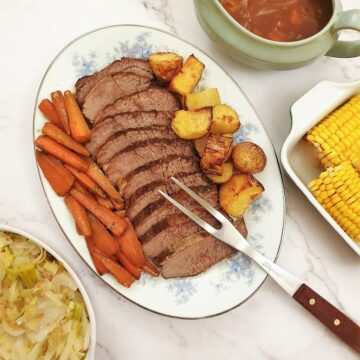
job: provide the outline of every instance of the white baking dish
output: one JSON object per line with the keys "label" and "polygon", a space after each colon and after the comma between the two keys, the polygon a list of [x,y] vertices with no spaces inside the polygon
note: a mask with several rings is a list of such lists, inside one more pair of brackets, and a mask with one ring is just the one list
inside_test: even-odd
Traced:
{"label": "white baking dish", "polygon": [[285,170],[290,177],[319,212],[360,257],[360,243],[354,242],[319,203],[309,190],[306,185],[318,176],[320,171],[315,151],[312,146],[303,140],[307,132],[317,123],[342,104],[355,95],[360,93],[360,81],[344,83],[338,83],[327,81],[323,81],[314,87],[294,104],[291,109],[292,123],[292,128],[282,148],[281,155],[282,164]]}

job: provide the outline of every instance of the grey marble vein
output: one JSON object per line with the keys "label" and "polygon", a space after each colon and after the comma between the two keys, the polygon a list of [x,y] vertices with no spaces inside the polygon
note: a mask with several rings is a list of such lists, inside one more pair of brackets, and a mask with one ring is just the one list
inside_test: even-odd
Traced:
{"label": "grey marble vein", "polygon": [[174,18],[173,17],[171,11],[171,5],[170,5],[168,0],[143,0],[142,3],[145,8],[150,12],[154,13],[157,18],[165,24],[170,31],[176,34],[177,34],[177,31]]}
{"label": "grey marble vein", "polygon": [[[299,234],[301,234],[303,238],[303,244],[306,248],[301,247],[296,244],[291,236],[289,236],[289,239],[294,246],[304,254],[305,258],[308,263],[309,268],[306,272],[314,276],[320,280],[331,294],[337,305],[337,307],[343,311],[346,311],[345,307],[342,303],[339,298],[338,292],[338,288],[336,284],[332,279],[321,257],[314,253],[309,245],[307,236],[303,231],[301,225],[297,221],[291,210],[288,210],[288,216],[296,226]],[[314,261],[321,269],[321,275],[315,271]]]}
{"label": "grey marble vein", "polygon": [[115,359],[111,354],[108,348],[103,345],[99,343],[97,343],[96,346],[97,359],[102,360],[113,360]]}

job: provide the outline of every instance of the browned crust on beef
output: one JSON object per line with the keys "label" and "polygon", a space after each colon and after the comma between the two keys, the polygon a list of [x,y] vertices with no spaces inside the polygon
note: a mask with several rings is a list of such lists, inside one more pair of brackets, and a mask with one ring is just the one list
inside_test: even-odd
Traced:
{"label": "browned crust on beef", "polygon": [[235,250],[226,244],[220,241],[208,234],[200,239],[196,236],[192,239],[193,241],[182,249],[178,251],[172,256],[167,257],[161,268],[161,274],[165,279],[170,278],[193,276],[197,275],[203,272],[213,265],[229,257],[235,253]]}
{"label": "browned crust on beef", "polygon": [[[143,243],[151,239],[151,237],[146,238],[143,234],[144,232],[144,227],[148,221],[152,224],[156,223],[156,219],[160,219],[168,217],[169,215],[176,214],[184,216],[177,208],[170,203],[162,196],[149,203],[144,207],[140,209],[136,208],[130,214],[127,209],[127,215],[128,215],[137,231],[138,235],[142,240]],[[196,210],[201,208],[190,201],[187,197],[183,191],[179,191],[171,194],[171,196],[176,200],[187,205],[191,205],[196,214]],[[208,185],[200,184],[202,185],[189,186],[192,190],[198,193],[204,193],[209,192],[210,189]]]}
{"label": "browned crust on beef", "polygon": [[122,113],[113,117],[109,117],[92,129],[91,140],[86,146],[89,151],[92,155],[97,156],[99,149],[115,134],[120,131],[134,129],[146,126],[170,126],[172,118],[172,113],[168,112],[162,112],[150,111],[148,112],[138,112]]}
{"label": "browned crust on beef", "polygon": [[179,252],[188,246],[192,245],[203,240],[208,234],[205,231],[199,230],[196,232],[194,232],[189,235],[184,237],[179,241],[174,244],[174,245],[164,249],[160,254],[153,259],[155,263],[159,266],[160,266],[164,263],[166,259],[177,252]]}
{"label": "browned crust on beef", "polygon": [[[142,209],[149,204],[159,199],[163,198],[158,190],[160,189],[167,192],[170,195],[179,191],[179,188],[171,179],[167,178],[168,179],[158,180],[148,183],[143,186],[139,187],[134,193],[130,194],[125,191],[124,197],[128,205],[127,210],[128,216],[132,217],[133,216]],[[209,189],[209,183],[197,172],[189,173],[186,174],[176,173],[172,175],[175,177],[184,183],[186,182],[194,186],[198,186],[202,185],[208,189]]]}
{"label": "browned crust on beef", "polygon": [[151,86],[151,81],[149,78],[126,72],[119,72],[104,77],[93,86],[85,98],[82,109],[85,116],[90,122],[94,121],[99,112],[119,99],[147,89]]}
{"label": "browned crust on beef", "polygon": [[[147,166],[147,162],[162,160],[165,156],[170,155],[189,156],[193,154],[193,149],[184,146],[175,139],[163,139],[154,139],[152,143],[147,140],[138,142],[127,147],[119,153],[108,163],[103,167],[112,184],[116,184],[118,180],[126,178],[130,172],[135,172],[137,168],[142,168],[142,166]],[[126,161],[130,154],[134,155],[131,161]]]}
{"label": "browned crust on beef", "polygon": [[[192,276],[200,274],[216,263],[228,258],[236,252],[236,250],[226,244],[206,233],[202,235],[200,240],[197,235],[192,236],[179,244],[173,253],[169,252],[162,254],[156,259],[158,263],[162,264],[161,273],[164,278],[168,278]],[[234,224],[245,238],[247,235],[247,231],[245,223],[241,216]]]}
{"label": "browned crust on beef", "polygon": [[117,154],[122,152],[126,148],[131,146],[138,143],[140,147],[141,146],[140,142],[151,142],[155,139],[166,139],[171,140],[176,139],[176,135],[174,133],[171,128],[167,127],[148,126],[146,127],[140,127],[136,129],[129,129],[118,132],[110,137],[106,143],[100,149],[97,156],[97,161],[100,166],[103,166],[109,162]]}
{"label": "browned crust on beef", "polygon": [[75,85],[76,91],[76,99],[81,107],[84,102],[87,95],[95,84],[106,76],[109,75],[120,72],[129,72],[133,73],[137,75],[146,77],[153,80],[153,74],[149,62],[145,60],[139,59],[127,58],[123,58],[115,61],[110,64],[101,70],[91,75],[84,76],[77,81]]}
{"label": "browned crust on beef", "polygon": [[158,87],[152,87],[148,89],[120,99],[114,102],[112,105],[108,106],[99,113],[94,122],[96,126],[108,117],[112,117],[116,115],[124,112],[147,111],[166,111],[173,112],[179,109],[178,99],[166,89]]}

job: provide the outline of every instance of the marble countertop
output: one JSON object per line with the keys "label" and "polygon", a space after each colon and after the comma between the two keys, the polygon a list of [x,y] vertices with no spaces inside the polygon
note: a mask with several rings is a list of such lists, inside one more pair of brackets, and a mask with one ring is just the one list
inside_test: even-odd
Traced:
{"label": "marble countertop", "polygon": [[[338,340],[325,328],[289,298],[269,279],[249,301],[229,313],[206,320],[189,321],[166,318],[144,310],[116,295],[91,273],[66,240],[51,212],[41,187],[32,150],[32,113],[37,90],[46,67],[62,47],[74,38],[90,30],[112,24],[139,24],[153,26],[170,31],[195,44],[208,53],[226,69],[242,87],[257,110],[269,132],[278,153],[290,129],[289,106],[322,79],[340,81],[360,79],[360,60],[323,58],[306,68],[289,72],[278,72],[253,70],[235,62],[223,54],[207,37],[200,27],[195,17],[191,0],[84,0],[55,2],[43,0],[1,0],[0,5],[0,29],[2,48],[0,59],[0,160],[2,167],[0,174],[0,222],[21,228],[46,241],[66,258],[80,276],[89,292],[96,312],[98,337],[96,356],[98,360],[137,359],[213,359],[300,360],[307,359],[348,360],[359,359],[358,355]],[[360,259],[318,214],[294,184],[285,177],[287,208],[286,228],[278,263],[304,280],[356,321],[360,323]],[[359,0],[342,0],[346,8],[359,8]]]}

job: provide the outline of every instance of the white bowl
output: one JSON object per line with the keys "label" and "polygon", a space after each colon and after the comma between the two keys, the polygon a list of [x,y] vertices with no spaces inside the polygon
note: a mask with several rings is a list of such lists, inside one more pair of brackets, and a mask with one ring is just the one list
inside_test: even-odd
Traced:
{"label": "white bowl", "polygon": [[42,241],[28,233],[13,227],[8,226],[6,225],[0,224],[0,231],[5,231],[14,233],[25,237],[32,241],[36,244],[43,248],[57,260],[62,263],[64,267],[69,273],[75,281],[82,296],[86,307],[89,319],[90,327],[90,342],[88,351],[85,360],[95,360],[96,334],[96,327],[95,316],[93,308],[88,294],[85,288],[76,274],[72,269],[68,263],[55,251]]}
{"label": "white bowl", "polygon": [[355,95],[360,93],[360,81],[342,83],[338,83],[327,81],[323,81],[314,87],[294,104],[291,109],[292,123],[292,128],[282,148],[281,157],[282,164],[287,173],[308,199],[319,212],[359,256],[360,254],[360,243],[355,243],[323,207],[319,203],[307,187],[308,183],[320,175],[320,170],[313,147],[306,142],[302,140],[305,134],[316,124],[342,104]]}

